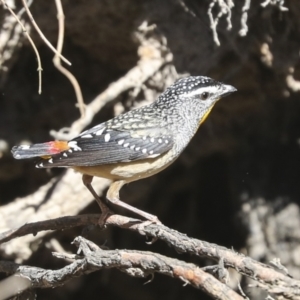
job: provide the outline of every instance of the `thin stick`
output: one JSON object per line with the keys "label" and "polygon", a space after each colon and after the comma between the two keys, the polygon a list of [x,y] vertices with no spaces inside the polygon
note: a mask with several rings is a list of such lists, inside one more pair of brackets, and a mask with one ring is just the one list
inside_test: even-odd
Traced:
{"label": "thin stick", "polygon": [[[102,249],[92,242],[84,238],[79,236],[72,242],[78,247],[80,254],[77,255],[52,252],[55,257],[67,260],[73,260],[73,262],[58,270],[44,269],[38,267],[24,266],[12,262],[0,261],[0,272],[4,272],[10,274],[17,274],[22,278],[27,279],[23,284],[24,288],[29,288],[28,279],[31,288],[53,288],[65,284],[71,279],[99,270],[112,269],[117,269],[131,276],[146,278],[151,275],[158,273],[178,279],[187,284],[202,290],[215,299],[222,300],[243,300],[243,297],[239,295],[229,287],[210,274],[203,271],[197,265],[162,255],[154,252],[133,250],[106,250]],[[18,291],[13,283],[13,282],[7,287],[9,296],[15,295]],[[0,290],[4,289],[7,282],[0,282]]]}
{"label": "thin stick", "polygon": [[71,65],[71,62],[70,62],[64,57],[59,53],[57,51],[47,39],[39,28],[34,19],[29,9],[25,0],[22,0],[22,2],[26,10],[28,16],[32,24],[37,31],[40,36],[49,48],[56,54],[60,56],[63,61],[69,65]]}
{"label": "thin stick", "polygon": [[37,49],[33,41],[27,31],[25,27],[22,23],[21,21],[11,8],[9,7],[5,1],[6,0],[1,0],[2,3],[9,11],[15,18],[20,25],[24,34],[25,34],[31,45],[36,55],[38,64],[38,69],[37,69],[39,76],[39,80],[38,93],[41,94],[42,90],[42,66],[40,57]]}
{"label": "thin stick", "polygon": [[[222,269],[224,264],[225,268],[232,268],[241,274],[246,276],[256,281],[265,290],[276,295],[282,295],[289,299],[300,299],[300,281],[292,278],[287,275],[275,270],[270,266],[259,262],[242,254],[218,245],[192,238],[184,234],[160,224],[146,224],[140,220],[135,219],[115,214],[108,217],[106,221],[106,225],[113,226],[130,230],[147,237],[151,237],[155,240],[159,239],[181,253],[186,253],[202,257],[207,257],[218,262],[222,261]],[[17,228],[4,232],[0,234],[0,243],[7,242],[17,237],[23,236],[27,234],[35,234],[45,230],[60,230],[67,229],[78,226],[97,225],[99,220],[100,215],[89,215],[69,216],[49,220],[27,223]],[[1,261],[0,263],[0,273],[1,271]]]}
{"label": "thin stick", "polygon": [[64,22],[64,18],[65,18],[62,5],[60,0],[55,0],[55,2],[57,10],[57,15],[59,31],[58,33],[57,48],[56,46],[57,52],[53,58],[53,62],[56,68],[63,74],[67,77],[73,86],[76,95],[77,101],[81,116],[81,118],[83,118],[85,114],[85,106],[80,86],[74,75],[68,70],[61,65],[60,55],[62,51],[64,38],[64,28],[65,30]]}

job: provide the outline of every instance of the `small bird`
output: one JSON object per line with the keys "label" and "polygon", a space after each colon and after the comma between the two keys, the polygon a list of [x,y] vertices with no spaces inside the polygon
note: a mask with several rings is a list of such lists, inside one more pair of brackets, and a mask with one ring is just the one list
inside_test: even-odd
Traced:
{"label": "small bird", "polygon": [[167,167],[175,161],[188,144],[200,126],[205,120],[216,102],[220,99],[236,91],[233,86],[224,84],[204,76],[190,76],[178,80],[164,91],[152,104],[129,111],[83,132],[78,136],[69,141],[52,141],[38,144],[13,146],[12,152],[15,159],[24,159],[36,157],[40,158],[36,165],[37,168],[70,167],[83,174],[83,183],[93,195],[100,207],[102,212],[100,223],[105,221],[110,212],[107,205],[102,201],[93,188],[91,183],[94,176],[112,180],[106,196],[110,202],[133,212],[154,223],[160,223],[157,217],[134,207],[124,202],[119,199],[119,192],[124,184],[154,175]]}

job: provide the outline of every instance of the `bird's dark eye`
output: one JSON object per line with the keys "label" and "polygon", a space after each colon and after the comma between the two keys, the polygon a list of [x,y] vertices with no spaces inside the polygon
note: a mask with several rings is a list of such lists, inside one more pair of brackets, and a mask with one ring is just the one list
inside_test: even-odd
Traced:
{"label": "bird's dark eye", "polygon": [[208,99],[209,95],[209,93],[207,92],[203,92],[200,96],[201,101],[202,100],[204,100]]}

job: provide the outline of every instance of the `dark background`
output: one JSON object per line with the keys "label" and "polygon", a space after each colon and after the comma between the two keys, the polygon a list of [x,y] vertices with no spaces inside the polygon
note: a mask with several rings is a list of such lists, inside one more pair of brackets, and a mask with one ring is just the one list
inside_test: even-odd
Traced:
{"label": "dark background", "polygon": [[[275,4],[263,8],[258,1],[252,1],[248,14],[248,31],[245,37],[239,36],[243,3],[237,0],[232,11],[232,29],[227,31],[225,17],[220,20],[218,30],[221,46],[215,46],[206,10],[211,1],[188,0],[185,8],[179,0],[136,0],[104,0],[76,1],[64,0],[63,4],[66,18],[64,55],[72,62],[71,70],[80,84],[87,104],[110,84],[122,76],[136,64],[138,43],[132,35],[143,21],[157,25],[157,33],[166,38],[168,47],[174,56],[173,64],[179,74],[206,75],[235,86],[239,91],[219,102],[185,151],[175,163],[158,175],[129,185],[122,189],[121,198],[157,216],[166,225],[196,238],[219,244],[245,253],[258,260],[268,262],[277,256],[296,278],[300,278],[299,266],[300,244],[299,200],[300,192],[300,151],[299,147],[300,125],[300,95],[287,84],[287,77],[293,67],[295,79],[299,78],[300,20],[300,2],[296,0],[285,1],[289,10],[283,13]],[[37,95],[36,59],[28,42],[24,41],[8,65],[8,72],[1,72],[0,117],[0,139],[7,143],[8,149],[24,140],[39,142],[50,140],[49,130],[68,126],[79,117],[73,90],[68,81],[52,65],[52,53],[32,31],[43,61],[43,94]],[[63,287],[36,291],[39,299],[208,299],[201,292],[174,279],[156,275],[151,283],[144,285],[147,280],[132,278],[115,270],[104,270],[71,281]],[[0,159],[0,205],[4,205],[19,197],[30,194],[62,171],[47,172],[35,169],[32,161],[14,161],[7,149]],[[204,266],[212,262],[186,255],[179,254],[161,242],[148,246],[142,236],[115,228],[104,234],[96,228],[89,234],[89,238],[112,249],[136,249],[154,251]],[[74,237],[81,234],[80,228],[49,235],[26,264],[55,269],[64,264],[53,257],[44,244],[53,236],[72,252],[76,251],[70,244]],[[35,1],[30,8],[38,24],[52,43],[56,44],[57,26],[54,1]],[[112,117],[115,102],[107,105],[93,120],[94,125]],[[247,281],[241,280],[250,298],[263,300],[265,295],[246,287]],[[98,206],[94,203],[85,209],[85,213],[98,213]],[[120,102],[127,105],[128,94],[124,94]]]}

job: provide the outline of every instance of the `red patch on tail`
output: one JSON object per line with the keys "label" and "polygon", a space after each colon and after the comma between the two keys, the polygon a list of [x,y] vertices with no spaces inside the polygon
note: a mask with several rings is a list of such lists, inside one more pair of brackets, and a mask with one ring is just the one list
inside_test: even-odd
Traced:
{"label": "red patch on tail", "polygon": [[68,142],[64,141],[53,141],[46,143],[48,144],[50,148],[49,150],[51,154],[57,154],[63,151],[70,149]]}

